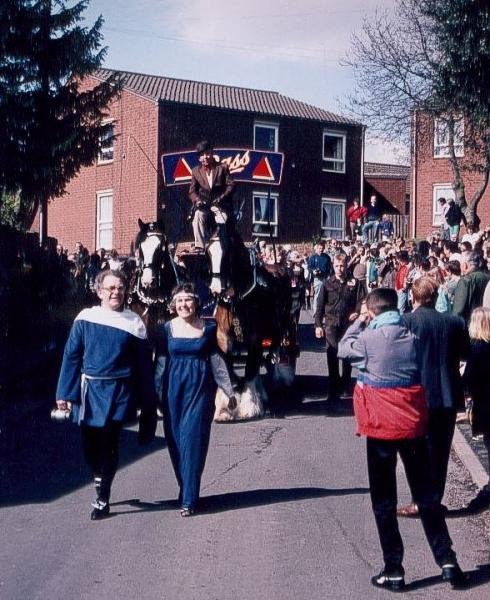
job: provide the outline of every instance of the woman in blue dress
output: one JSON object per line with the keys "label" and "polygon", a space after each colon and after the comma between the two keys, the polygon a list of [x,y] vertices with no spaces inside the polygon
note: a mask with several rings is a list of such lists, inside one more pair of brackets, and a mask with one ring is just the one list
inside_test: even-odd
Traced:
{"label": "woman in blue dress", "polygon": [[137,407],[141,408],[139,441],[143,444],[152,440],[156,425],[156,397],[153,381],[151,353],[146,337],[146,330],[143,322],[137,314],[123,307],[127,286],[122,272],[109,270],[100,272],[95,280],[96,292],[101,302],[100,306],[84,309],[77,315],[66,344],[56,394],[56,402],[59,411],[64,411],[81,426],[83,450],[86,462],[92,468],[97,495],[92,505],[91,519],[96,520],[106,517],[110,511],[109,503],[111,488],[118,464],[118,452],[120,432],[125,421],[135,420]]}
{"label": "woman in blue dress", "polygon": [[174,288],[172,306],[177,316],[162,327],[157,359],[166,358],[162,383],[162,397],[164,409],[164,426],[167,445],[180,490],[179,499],[181,506],[180,513],[182,517],[190,516],[195,512],[199,496],[201,476],[203,471],[207,454],[214,411],[214,400],[218,385],[229,398],[229,408],[233,411],[236,407],[236,401],[226,365],[218,350],[216,339],[216,323],[202,320],[197,314],[198,300],[193,284],[187,283]]}

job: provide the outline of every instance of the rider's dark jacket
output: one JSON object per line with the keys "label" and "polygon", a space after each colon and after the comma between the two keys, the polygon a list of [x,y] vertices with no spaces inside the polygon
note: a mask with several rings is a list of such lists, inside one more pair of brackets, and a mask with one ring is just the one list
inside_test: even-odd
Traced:
{"label": "rider's dark jacket", "polygon": [[192,178],[189,190],[189,197],[195,206],[204,205],[210,207],[215,205],[226,211],[230,211],[232,207],[231,205],[232,195],[235,185],[235,183],[231,176],[227,164],[216,164],[212,169],[213,176],[211,189],[206,176],[206,170],[204,166],[195,167],[192,171]]}

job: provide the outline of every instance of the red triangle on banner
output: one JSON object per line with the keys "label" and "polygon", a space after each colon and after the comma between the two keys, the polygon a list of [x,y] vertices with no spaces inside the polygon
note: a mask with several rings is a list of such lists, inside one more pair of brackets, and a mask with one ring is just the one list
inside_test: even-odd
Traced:
{"label": "red triangle on banner", "polygon": [[255,168],[252,174],[252,179],[258,179],[268,181],[274,181],[275,177],[274,176],[267,156],[263,156]]}
{"label": "red triangle on banner", "polygon": [[180,157],[175,169],[173,175],[174,182],[186,180],[192,178],[192,171],[184,157]]}

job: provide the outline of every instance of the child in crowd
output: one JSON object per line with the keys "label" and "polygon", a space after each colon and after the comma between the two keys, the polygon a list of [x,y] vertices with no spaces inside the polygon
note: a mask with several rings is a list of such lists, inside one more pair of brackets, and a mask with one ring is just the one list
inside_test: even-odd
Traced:
{"label": "child in crowd", "polygon": [[[473,435],[483,434],[483,441],[487,451],[487,455],[490,465],[490,391],[488,377],[488,373],[490,362],[490,308],[476,308],[472,313],[469,326],[469,332],[471,340],[471,348],[464,374],[464,382],[469,395],[470,412]],[[478,493],[467,507],[468,512],[475,512],[490,508],[490,480]]]}

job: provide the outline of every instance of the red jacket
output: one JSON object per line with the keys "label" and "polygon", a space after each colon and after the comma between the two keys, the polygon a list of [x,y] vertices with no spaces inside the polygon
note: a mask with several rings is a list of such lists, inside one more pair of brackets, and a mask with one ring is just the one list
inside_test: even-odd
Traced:
{"label": "red jacket", "polygon": [[409,271],[409,264],[403,264],[396,270],[395,277],[395,281],[394,286],[396,291],[400,291],[404,289]]}
{"label": "red jacket", "polygon": [[408,387],[380,388],[370,386],[364,383],[363,386],[356,385],[354,391],[354,410],[357,423],[357,435],[366,435],[367,437],[386,440],[398,440],[418,438],[426,434],[428,411],[424,388],[419,384]]}
{"label": "red jacket", "polygon": [[364,207],[358,206],[357,208],[353,206],[352,206],[347,209],[347,217],[348,221],[352,223],[356,223],[357,219],[361,219],[365,217],[367,213],[367,211],[366,207]]}

